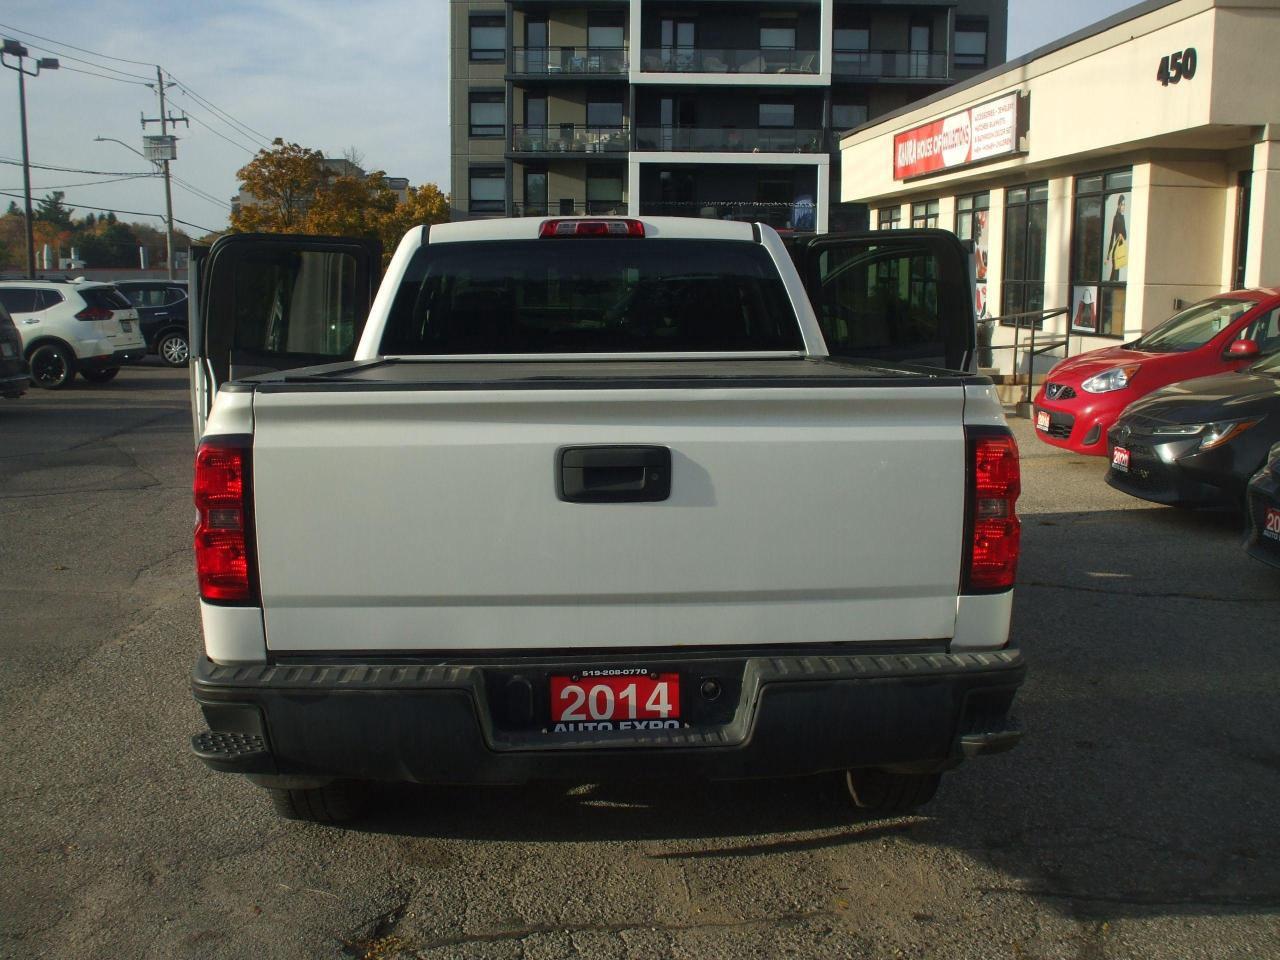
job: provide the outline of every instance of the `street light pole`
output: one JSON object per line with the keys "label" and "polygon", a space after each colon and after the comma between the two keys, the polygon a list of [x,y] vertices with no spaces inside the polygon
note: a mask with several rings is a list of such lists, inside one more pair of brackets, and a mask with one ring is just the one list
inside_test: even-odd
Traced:
{"label": "street light pole", "polygon": [[[27,253],[27,279],[35,279],[35,264],[33,218],[25,92],[25,78],[38,76],[42,69],[50,70],[59,68],[59,60],[51,58],[38,58],[34,71],[27,71],[23,61],[29,57],[29,51],[20,42],[5,38],[0,53],[0,62],[4,67],[15,70],[19,76],[20,116],[25,215],[25,226]],[[6,60],[5,56],[16,57],[16,65]]]}

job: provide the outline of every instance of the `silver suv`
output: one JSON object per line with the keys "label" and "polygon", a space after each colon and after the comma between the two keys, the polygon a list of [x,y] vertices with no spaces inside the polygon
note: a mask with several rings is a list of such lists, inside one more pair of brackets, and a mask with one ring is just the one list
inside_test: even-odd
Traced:
{"label": "silver suv", "polygon": [[0,282],[0,303],[7,308],[20,333],[24,355],[29,364],[32,384],[47,389],[59,389],[68,385],[78,371],[88,381],[101,384],[114,378],[123,363],[139,360],[146,354],[146,344],[140,329],[136,308],[111,284],[80,281],[12,280]]}

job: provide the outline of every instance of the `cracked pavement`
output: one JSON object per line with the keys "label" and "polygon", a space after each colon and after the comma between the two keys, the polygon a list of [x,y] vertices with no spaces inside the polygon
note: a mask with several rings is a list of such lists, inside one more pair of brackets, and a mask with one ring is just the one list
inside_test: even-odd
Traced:
{"label": "cracked pavement", "polygon": [[275,820],[261,791],[237,778],[210,773],[188,756],[187,737],[201,725],[186,679],[200,639],[189,550],[191,441],[185,377],[157,366],[125,369],[115,382],[0,403],[0,814],[0,957],[171,958],[947,957],[1028,960],[1274,957],[1280,955],[1280,676],[1275,649],[1280,573],[1249,560],[1239,548],[1239,519],[1146,506],[1104,486],[1102,461],[1051,451],[1015,422],[1024,456],[1024,552],[1013,625],[1032,667],[1017,708],[1028,735],[1012,754],[976,760],[949,775],[923,817],[859,821],[828,780],[739,784],[613,783],[477,789],[386,786],[371,818],[345,830]]}

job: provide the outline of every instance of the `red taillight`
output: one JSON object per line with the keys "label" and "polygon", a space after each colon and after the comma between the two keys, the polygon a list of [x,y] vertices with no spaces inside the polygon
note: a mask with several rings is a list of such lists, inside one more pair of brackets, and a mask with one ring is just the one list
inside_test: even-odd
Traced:
{"label": "red taillight", "polygon": [[255,567],[252,538],[250,437],[214,437],[202,441],[196,455],[194,481],[194,498],[198,513],[194,541],[199,588],[202,599],[215,602],[252,604],[257,602]]}
{"label": "red taillight", "polygon": [[1020,522],[1016,514],[1016,502],[1020,493],[1020,469],[1018,447],[1012,435],[1004,431],[971,430],[968,435],[969,460],[969,538],[964,587],[965,593],[998,591],[1011,588],[1014,583],[1020,547]]}
{"label": "red taillight", "polygon": [[106,308],[94,306],[86,308],[75,315],[77,319],[88,321],[102,321],[112,319],[112,311]]}
{"label": "red taillight", "polygon": [[645,237],[644,223],[634,219],[550,219],[542,222],[539,233],[539,238],[592,237]]}

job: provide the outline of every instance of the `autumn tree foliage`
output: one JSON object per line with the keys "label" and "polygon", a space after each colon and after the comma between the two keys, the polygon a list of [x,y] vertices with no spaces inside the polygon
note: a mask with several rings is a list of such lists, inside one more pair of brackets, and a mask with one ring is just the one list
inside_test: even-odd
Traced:
{"label": "autumn tree foliage", "polygon": [[404,233],[414,225],[445,222],[448,218],[448,198],[434,183],[410,188],[403,203],[389,186],[382,170],[363,175],[349,157],[345,169],[325,164],[322,152],[277,138],[270,149],[263,149],[237,173],[252,202],[244,202],[230,217],[231,232],[276,232],[363,237],[378,239],[388,260]]}

